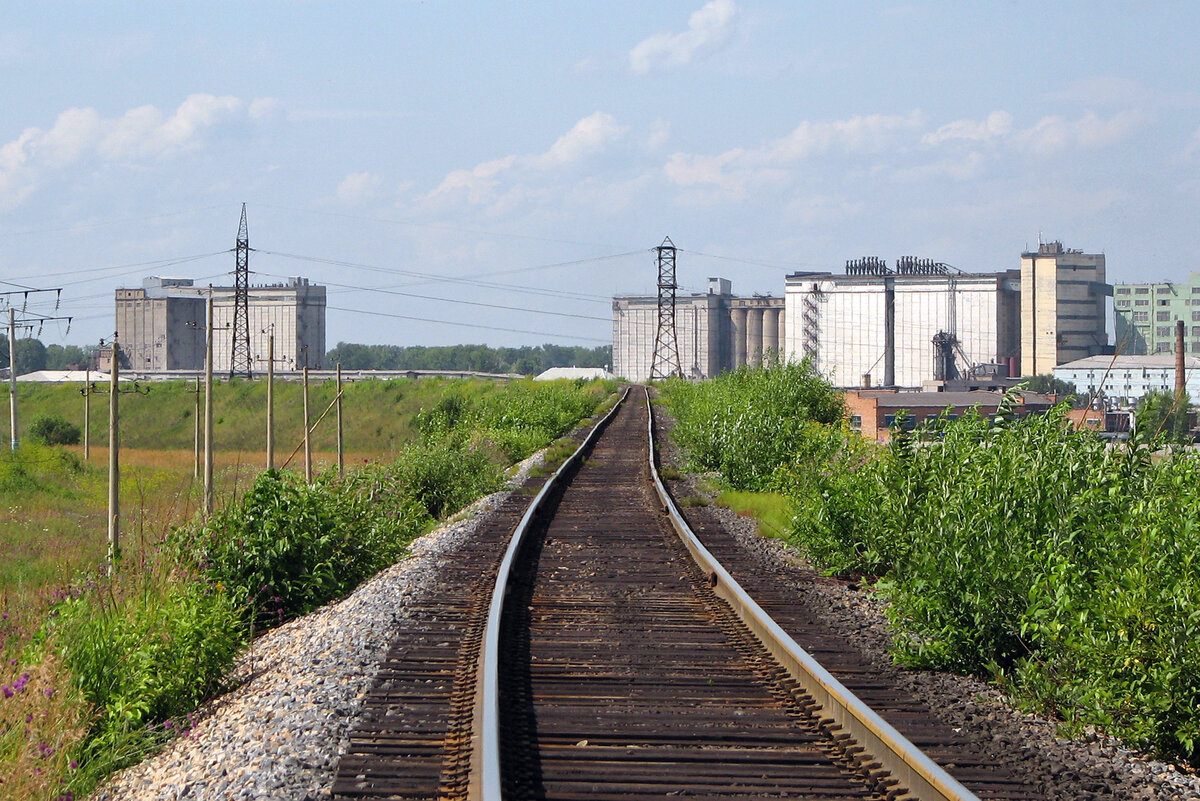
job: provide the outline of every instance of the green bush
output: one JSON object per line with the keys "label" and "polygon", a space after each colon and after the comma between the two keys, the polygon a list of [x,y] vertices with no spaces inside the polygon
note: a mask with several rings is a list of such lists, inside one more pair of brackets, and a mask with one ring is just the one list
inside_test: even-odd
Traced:
{"label": "green bush", "polygon": [[245,639],[245,623],[231,595],[220,587],[157,577],[128,592],[108,587],[67,601],[58,608],[53,639],[77,689],[96,711],[76,758],[81,768],[70,776],[71,790],[86,792],[108,773],[139,761],[175,732],[187,727],[187,715],[215,692]]}
{"label": "green bush", "polygon": [[293,474],[270,471],[262,473],[241,503],[215,514],[206,525],[180,535],[179,546],[185,557],[209,582],[226,587],[238,604],[248,610],[257,625],[271,625],[312,610],[350,591],[361,581],[400,558],[408,542],[427,527],[430,518],[416,500],[407,495],[381,468],[354,471],[346,480],[339,480],[334,472],[326,473],[311,487]]}
{"label": "green bush", "polygon": [[33,441],[46,445],[75,445],[81,441],[82,433],[79,427],[60,417],[42,414],[34,418],[29,427],[28,434]]}

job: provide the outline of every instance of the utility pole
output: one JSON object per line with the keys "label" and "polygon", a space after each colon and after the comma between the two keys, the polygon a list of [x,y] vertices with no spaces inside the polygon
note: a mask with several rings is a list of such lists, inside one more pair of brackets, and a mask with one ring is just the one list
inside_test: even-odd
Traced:
{"label": "utility pole", "polygon": [[682,375],[676,335],[675,313],[676,307],[676,248],[667,236],[661,245],[656,248],[658,269],[658,322],[650,378],[652,380]]}
{"label": "utility pole", "polygon": [[22,327],[31,331],[35,322],[40,335],[41,327],[45,322],[66,320],[68,334],[72,317],[48,316],[28,311],[25,305],[28,301],[30,295],[52,292],[56,293],[55,311],[58,309],[58,301],[61,297],[62,289],[38,289],[25,287],[19,290],[0,292],[0,298],[4,298],[8,303],[9,312],[8,329],[8,339],[10,382],[10,408],[11,448],[15,451],[19,445],[17,401],[17,367],[15,354],[17,319],[17,308],[11,303],[14,296],[20,295],[24,299],[21,311],[22,318],[19,322]]}
{"label": "utility pole", "polygon": [[210,292],[207,302],[207,327],[205,373],[205,444],[204,467],[204,509],[206,518],[212,515],[213,507],[213,361],[213,298]]}
{"label": "utility pole", "polygon": [[119,446],[118,381],[120,352],[117,338],[115,335],[112,344],[112,364],[110,374],[109,435],[109,473],[108,496],[108,568],[110,575],[114,569],[119,553]]}
{"label": "utility pole", "polygon": [[90,397],[91,393],[90,374],[90,359],[85,374],[85,385],[81,392],[84,398],[84,427],[83,432],[84,440],[83,445],[85,462],[90,459]]}
{"label": "utility pole", "polygon": [[236,245],[235,291],[230,374],[231,378],[240,373],[247,378],[252,378],[252,363],[250,347],[248,307],[249,280],[248,259],[249,247],[245,203],[243,203]]}
{"label": "utility pole", "polygon": [[342,374],[340,362],[337,362],[336,394],[337,455],[337,463],[339,476],[344,475],[343,419],[342,412]]}
{"label": "utility pole", "polygon": [[305,479],[307,484],[313,484],[311,442],[309,422],[309,369],[306,362],[303,368],[303,407],[304,429]]}
{"label": "utility pole", "polygon": [[193,479],[199,479],[201,475],[201,424],[200,420],[201,416],[201,379],[197,375],[194,390],[194,466]]}
{"label": "utility pole", "polygon": [[266,441],[266,465],[268,470],[273,470],[275,462],[274,453],[275,446],[274,435],[274,335],[273,326],[268,336],[268,371],[267,394],[267,418]]}
{"label": "utility pole", "polygon": [[19,444],[16,377],[17,369],[15,355],[15,309],[10,306],[9,311],[8,338],[9,348],[10,392],[10,415],[11,449],[16,452]]}

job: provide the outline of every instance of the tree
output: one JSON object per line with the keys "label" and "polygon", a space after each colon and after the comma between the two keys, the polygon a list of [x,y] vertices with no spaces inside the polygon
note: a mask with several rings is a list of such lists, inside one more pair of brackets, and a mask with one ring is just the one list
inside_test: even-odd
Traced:
{"label": "tree", "polygon": [[1156,391],[1146,394],[1139,403],[1135,418],[1134,437],[1141,442],[1150,442],[1160,435],[1164,436],[1168,441],[1181,443],[1189,441],[1190,415],[1190,403],[1186,393],[1177,401],[1175,394],[1167,391]]}
{"label": "tree", "polygon": [[[31,338],[16,339],[16,353],[17,371],[18,375],[45,369],[46,367],[47,349],[39,340]],[[8,349],[8,341],[6,336],[0,336],[0,367],[8,367],[10,363]]]}
{"label": "tree", "polygon": [[1024,380],[1020,386],[1025,390],[1042,394],[1053,394],[1059,396],[1075,396],[1080,395],[1075,385],[1057,378],[1050,374],[1043,374],[1030,377]]}

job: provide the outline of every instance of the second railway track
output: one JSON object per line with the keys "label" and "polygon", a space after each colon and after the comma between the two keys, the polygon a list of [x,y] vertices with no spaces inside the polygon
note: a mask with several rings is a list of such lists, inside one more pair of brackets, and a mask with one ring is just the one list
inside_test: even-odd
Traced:
{"label": "second railway track", "polygon": [[[712,586],[735,583],[722,567],[698,566],[673,528],[652,483],[647,432],[648,408],[638,393],[631,395],[586,454],[586,463],[565,469],[570,483],[546,496],[519,548],[505,542],[518,514],[515,502],[494,528],[482,534],[451,573],[441,607],[432,604],[424,626],[401,633],[369,699],[366,716],[340,766],[335,796],[349,798],[643,799],[666,797],[876,799],[904,797],[929,759],[917,754],[914,767],[887,761],[833,705],[822,686],[814,688],[745,625],[739,602],[720,598]],[[948,731],[944,743],[908,704],[850,668],[853,679],[944,758],[957,759]],[[969,770],[990,798],[1036,798],[1018,780],[967,759]],[[497,567],[512,574],[500,590],[492,586]],[[489,608],[500,627],[489,634],[485,627]]]}

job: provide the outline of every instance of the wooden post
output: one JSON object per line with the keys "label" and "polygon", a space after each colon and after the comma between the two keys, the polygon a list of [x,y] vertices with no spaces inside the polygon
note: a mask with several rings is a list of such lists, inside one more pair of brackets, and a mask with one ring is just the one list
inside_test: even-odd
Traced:
{"label": "wooden post", "polygon": [[342,375],[340,361],[337,365],[336,398],[337,451],[337,463],[339,476],[344,475],[343,421],[342,412]]}
{"label": "wooden post", "polygon": [[10,415],[11,449],[15,451],[19,444],[16,377],[17,369],[15,357],[15,309],[10,307],[8,330],[10,381]]}
{"label": "wooden post", "polygon": [[112,345],[112,362],[110,375],[109,434],[108,534],[108,561],[110,574],[114,570],[119,554],[120,513],[119,508],[119,422],[118,407],[119,345],[115,336]]}
{"label": "wooden post", "polygon": [[306,364],[303,369],[303,407],[304,429],[305,475],[306,484],[313,484],[311,442],[309,424],[309,369]]}
{"label": "wooden post", "polygon": [[211,515],[213,508],[213,367],[213,299],[210,292],[207,304],[207,332],[205,374],[205,442],[204,467],[204,508],[206,517]]}
{"label": "wooden post", "polygon": [[275,444],[274,439],[274,395],[273,391],[274,375],[274,336],[272,330],[268,337],[268,355],[267,404],[266,453],[266,466],[268,470],[274,469],[275,462],[274,455]]}

